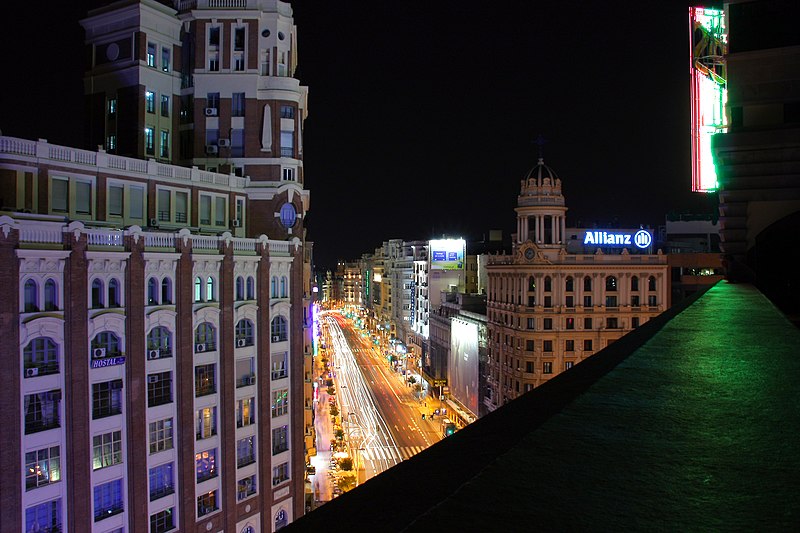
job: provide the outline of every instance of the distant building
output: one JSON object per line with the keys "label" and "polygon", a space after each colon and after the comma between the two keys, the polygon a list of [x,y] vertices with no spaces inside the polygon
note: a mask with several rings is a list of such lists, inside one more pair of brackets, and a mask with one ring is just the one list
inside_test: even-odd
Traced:
{"label": "distant building", "polygon": [[552,169],[541,160],[523,179],[517,205],[517,233],[513,236],[513,253],[487,256],[488,298],[487,304],[488,348],[485,407],[491,411],[539,385],[597,352],[671,306],[667,257],[661,253],[648,253],[653,243],[653,233],[643,230],[573,230],[566,227],[566,207],[560,180]]}

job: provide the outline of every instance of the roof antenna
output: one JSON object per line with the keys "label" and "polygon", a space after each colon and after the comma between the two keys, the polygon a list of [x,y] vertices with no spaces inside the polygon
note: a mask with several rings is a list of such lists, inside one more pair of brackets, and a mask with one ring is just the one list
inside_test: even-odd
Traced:
{"label": "roof antenna", "polygon": [[532,142],[538,146],[538,153],[539,163],[543,163],[543,147],[547,142],[547,141],[540,132],[537,137],[535,141]]}

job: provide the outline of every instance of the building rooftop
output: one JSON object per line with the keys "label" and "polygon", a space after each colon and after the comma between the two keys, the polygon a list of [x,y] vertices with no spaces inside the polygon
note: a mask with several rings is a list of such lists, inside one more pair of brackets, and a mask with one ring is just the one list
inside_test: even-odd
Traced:
{"label": "building rooftop", "polygon": [[800,524],[800,457],[796,436],[800,435],[800,332],[752,285],[722,282],[687,299],[592,357],[419,454],[297,520],[288,530],[313,530],[384,531],[525,530],[796,530]]}

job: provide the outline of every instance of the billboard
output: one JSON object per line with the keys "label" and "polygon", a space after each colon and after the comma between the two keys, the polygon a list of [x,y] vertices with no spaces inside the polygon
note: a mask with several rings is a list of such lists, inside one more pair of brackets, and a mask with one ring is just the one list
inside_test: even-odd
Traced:
{"label": "billboard", "polygon": [[478,400],[479,392],[478,387],[479,365],[478,338],[478,325],[453,318],[451,322],[451,341],[447,369],[448,386],[452,395],[464,406],[474,414],[478,414]]}
{"label": "billboard", "polygon": [[690,83],[692,191],[697,192],[708,192],[718,190],[718,178],[712,155],[711,138],[715,133],[723,133],[727,131],[727,121],[725,113],[725,106],[727,102],[727,75],[725,57],[727,50],[727,33],[724,14],[722,10],[694,6],[689,8],[690,30]]}
{"label": "billboard", "polygon": [[430,257],[432,270],[464,270],[465,244],[465,239],[442,239],[440,240],[430,240]]}

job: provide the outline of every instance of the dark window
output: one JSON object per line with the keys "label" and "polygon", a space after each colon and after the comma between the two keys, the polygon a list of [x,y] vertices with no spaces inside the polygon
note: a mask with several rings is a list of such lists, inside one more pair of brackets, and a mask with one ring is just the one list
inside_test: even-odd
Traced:
{"label": "dark window", "polygon": [[195,396],[198,397],[215,393],[216,391],[215,364],[208,364],[204,365],[195,366]]}
{"label": "dark window", "polygon": [[565,351],[569,352],[573,352],[574,350],[574,340],[566,340],[565,343]]}
{"label": "dark window", "polygon": [[248,346],[252,346],[254,343],[254,333],[253,335],[254,328],[253,324],[250,320],[244,319],[236,323],[235,331],[236,345],[237,347]]}
{"label": "dark window", "polygon": [[25,435],[60,427],[60,417],[59,412],[60,408],[61,394],[61,390],[52,390],[50,391],[26,395],[24,400],[25,420]]}
{"label": "dark window", "polygon": [[174,463],[170,462],[154,467],[149,470],[149,500],[153,501],[167,495],[174,493]]}
{"label": "dark window", "polygon": [[26,378],[59,373],[59,362],[58,347],[52,339],[45,337],[39,337],[32,340],[23,350],[24,372],[25,379]]}
{"label": "dark window", "polygon": [[608,276],[606,279],[606,291],[617,291],[617,281],[616,277],[612,276]]}
{"label": "dark window", "polygon": [[592,340],[590,339],[585,339],[583,345],[583,350],[587,351],[591,351],[592,349]]}
{"label": "dark window", "polygon": [[98,419],[119,414],[121,414],[123,401],[122,390],[122,379],[120,379],[110,381],[92,384],[92,419]]}
{"label": "dark window", "polygon": [[568,292],[573,292],[574,290],[574,281],[572,277],[567,277],[565,283],[565,291]]}
{"label": "dark window", "polygon": [[171,372],[165,372],[148,374],[147,381],[148,408],[172,402],[172,393],[171,389],[172,381]]}
{"label": "dark window", "polygon": [[158,512],[150,516],[150,533],[165,533],[174,529],[174,520],[173,516],[174,512],[174,507]]}
{"label": "dark window", "polygon": [[593,326],[592,325],[592,319],[591,317],[587,317],[585,318],[584,319],[584,329],[587,330],[591,330]]}
{"label": "dark window", "polygon": [[544,340],[543,343],[543,352],[552,352],[553,350],[553,341],[551,340]]}
{"label": "dark window", "polygon": [[272,452],[274,456],[289,449],[288,434],[288,426],[284,425],[272,430]]}

